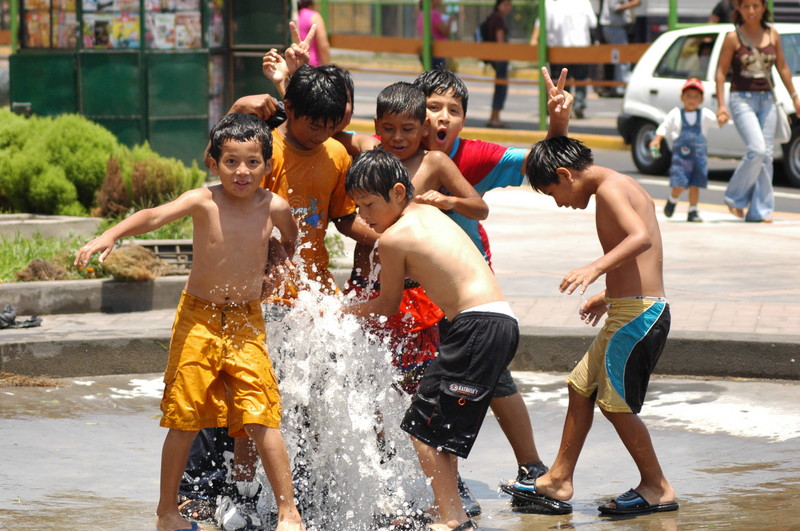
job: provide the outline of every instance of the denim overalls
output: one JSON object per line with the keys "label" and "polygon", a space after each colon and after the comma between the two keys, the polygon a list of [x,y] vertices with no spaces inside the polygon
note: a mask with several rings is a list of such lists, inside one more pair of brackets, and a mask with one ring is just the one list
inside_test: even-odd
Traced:
{"label": "denim overalls", "polygon": [[698,108],[696,112],[697,118],[694,125],[689,125],[686,119],[685,109],[681,109],[681,131],[673,145],[670,172],[670,186],[685,188],[691,186],[706,188],[708,179],[707,170],[707,142],[702,132],[702,109]]}

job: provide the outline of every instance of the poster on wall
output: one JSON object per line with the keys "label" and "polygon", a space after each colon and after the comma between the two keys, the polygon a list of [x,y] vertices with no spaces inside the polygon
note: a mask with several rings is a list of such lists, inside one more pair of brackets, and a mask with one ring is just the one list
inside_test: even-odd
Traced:
{"label": "poster on wall", "polygon": [[146,18],[146,37],[147,47],[151,49],[173,49],[175,46],[175,14],[171,13],[147,13]]}
{"label": "poster on wall", "polygon": [[50,15],[48,11],[35,11],[25,13],[25,47],[50,48]]}
{"label": "poster on wall", "polygon": [[201,20],[199,12],[180,12],[175,14],[175,47],[179,49],[191,49],[202,47],[201,32]]}
{"label": "poster on wall", "polygon": [[78,24],[75,12],[62,12],[60,13],[54,13],[53,18],[54,29],[53,36],[53,48],[76,48],[78,40]]}

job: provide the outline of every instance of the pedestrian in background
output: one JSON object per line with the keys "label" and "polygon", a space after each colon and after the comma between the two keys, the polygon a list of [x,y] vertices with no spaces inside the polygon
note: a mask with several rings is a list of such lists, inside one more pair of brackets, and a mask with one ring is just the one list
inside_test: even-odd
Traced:
{"label": "pedestrian in background", "polygon": [[[491,128],[506,128],[509,126],[500,120],[500,112],[503,110],[508,91],[508,77],[509,61],[489,61],[494,69],[496,74],[492,107],[489,121],[486,125]],[[511,0],[496,0],[493,12],[485,22],[486,26],[485,40],[489,42],[508,42],[508,29],[504,19],[512,10]]]}
{"label": "pedestrian in background", "polygon": [[[432,0],[430,13],[431,31],[433,40],[448,40],[452,29],[452,24],[455,20],[455,17],[447,17],[441,13],[441,0]],[[419,0],[419,6],[416,24],[417,34],[419,38],[423,38],[424,28],[424,21],[425,13],[423,9],[423,0]],[[446,59],[443,57],[432,57],[432,68],[440,70],[445,68]],[[422,61],[422,56],[419,60]]]}
{"label": "pedestrian in background", "polygon": [[732,22],[732,16],[735,9],[734,8],[731,0],[720,0],[713,8],[708,20],[708,23],[728,23]]}
{"label": "pedestrian in background", "polygon": [[[548,47],[577,47],[590,46],[592,42],[591,31],[597,27],[597,16],[593,9],[590,0],[546,0],[545,5],[547,42]],[[558,79],[563,68],[567,68],[570,80],[585,81],[589,78],[589,64],[572,64],[550,63],[550,75],[552,79]],[[574,103],[573,110],[576,118],[584,118],[586,106],[587,85],[574,85],[569,89],[574,95]],[[539,21],[537,17],[530,44],[536,47],[539,37]]]}
{"label": "pedestrian in background", "polygon": [[[603,0],[599,20],[605,42],[609,44],[628,44],[629,40],[627,30],[628,26],[633,23],[633,9],[641,4],[641,0]],[[630,75],[631,68],[629,63],[616,63],[614,67],[614,80],[620,82],[627,82]],[[622,86],[618,86],[614,89],[618,96],[622,96],[626,89]]]}
{"label": "pedestrian in background", "polygon": [[707,188],[708,179],[707,162],[707,133],[710,128],[719,126],[717,118],[713,111],[703,107],[704,88],[702,82],[696,78],[689,78],[683,86],[681,93],[682,106],[677,106],[670,111],[656,131],[656,135],[650,143],[650,148],[656,152],[660,149],[662,140],[666,139],[672,150],[670,173],[671,196],[667,200],[664,210],[665,217],[672,217],[681,194],[688,188],[690,205],[687,218],[688,222],[702,222],[698,209],[700,188]]}
{"label": "pedestrian in background", "polygon": [[[771,222],[775,203],[772,183],[774,138],[777,124],[778,114],[772,88],[771,69],[775,66],[784,85],[791,96],[795,112],[800,116],[800,100],[793,84],[791,70],[786,61],[779,33],[770,23],[771,15],[766,5],[766,0],[739,0],[734,15],[735,30],[728,33],[723,43],[716,73],[716,88],[718,104],[717,116],[720,123],[724,124],[731,117],[746,147],[746,153],[737,167],[728,184],[724,198],[725,203],[732,214],[749,222]],[[730,88],[730,112],[725,103],[725,81],[730,69],[732,73]]]}
{"label": "pedestrian in background", "polygon": [[314,4],[313,0],[298,0],[298,27],[301,41],[305,39],[314,24],[316,27],[316,33],[311,43],[309,50],[309,64],[312,66],[331,64],[330,45],[324,20],[318,11],[313,10]]}

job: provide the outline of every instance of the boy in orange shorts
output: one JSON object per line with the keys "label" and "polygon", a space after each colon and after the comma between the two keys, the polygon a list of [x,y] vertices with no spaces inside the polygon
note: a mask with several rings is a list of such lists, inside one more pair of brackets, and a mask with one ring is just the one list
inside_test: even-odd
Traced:
{"label": "boy in orange shorts", "polygon": [[265,345],[265,329],[260,304],[270,238],[274,226],[280,231],[280,242],[292,256],[298,232],[287,201],[259,186],[272,165],[272,138],[268,125],[253,115],[235,113],[224,116],[211,132],[211,171],[219,176],[220,184],[186,192],[170,203],[137,212],[80,248],[74,263],[85,265],[96,251],[103,262],[119,238],[143,234],[189,214],[193,219],[193,266],[176,313],[161,407],[163,414],[161,425],[169,429],[162,452],[160,499],[156,513],[156,528],[161,531],[197,529],[197,523],[185,520],[178,511],[178,489],[192,441],[201,428],[228,426],[231,436],[249,436],[254,440],[278,503],[279,531],[305,530],[295,503],[287,450],[280,431],[281,405],[277,382]]}

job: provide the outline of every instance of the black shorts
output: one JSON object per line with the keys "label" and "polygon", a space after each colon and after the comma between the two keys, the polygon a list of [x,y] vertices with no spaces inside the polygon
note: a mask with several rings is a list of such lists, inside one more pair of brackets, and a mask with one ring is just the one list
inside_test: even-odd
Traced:
{"label": "black shorts", "polygon": [[[507,367],[501,375],[494,390],[493,398],[506,398],[518,393],[518,389],[509,369]],[[440,341],[443,341],[449,331],[452,323],[444,317],[439,323],[440,337]]]}
{"label": "black shorts", "polygon": [[496,386],[501,375],[513,358],[519,342],[519,328],[515,318],[500,313],[475,311],[457,315],[448,334],[442,341],[438,357],[427,367],[401,425],[402,429],[422,442],[463,458],[468,456],[485,417]]}

